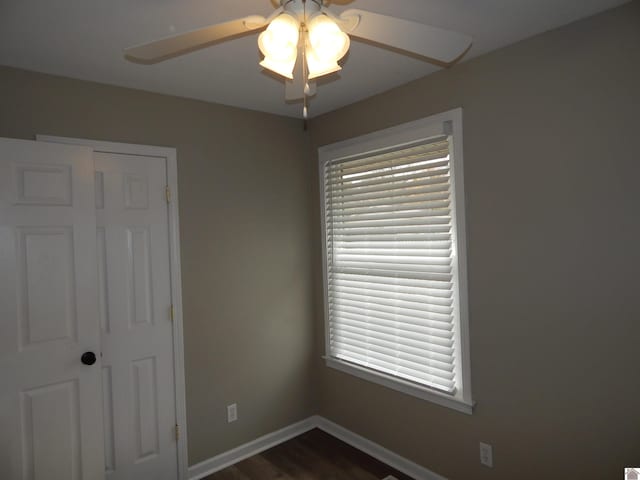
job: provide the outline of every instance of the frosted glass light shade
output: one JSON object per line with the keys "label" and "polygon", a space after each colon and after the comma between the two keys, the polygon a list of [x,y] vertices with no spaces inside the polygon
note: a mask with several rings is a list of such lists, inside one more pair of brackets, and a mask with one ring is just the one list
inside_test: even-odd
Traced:
{"label": "frosted glass light shade", "polygon": [[261,51],[265,56],[260,65],[279,74],[288,78],[292,78],[292,72],[295,65],[298,49],[297,49],[299,37],[299,24],[297,20],[293,15],[286,13],[282,13],[271,22],[265,31],[261,33],[258,40],[258,44]]}
{"label": "frosted glass light shade", "polygon": [[306,49],[306,57],[308,72],[308,79],[312,79],[339,71],[341,69],[336,60],[324,60],[318,57],[313,49],[308,45]]}
{"label": "frosted glass light shade", "polygon": [[280,61],[274,60],[268,57],[266,57],[260,62],[260,66],[289,79],[293,79],[293,71],[295,66],[296,60],[296,56],[292,59],[284,61]]}
{"label": "frosted glass light shade", "polygon": [[350,40],[348,35],[341,31],[337,24],[330,18],[322,13],[313,17],[310,21],[308,26],[309,36],[309,43],[313,50],[315,57],[320,61],[324,63],[330,62],[334,63],[341,59],[348,51],[350,44]]}

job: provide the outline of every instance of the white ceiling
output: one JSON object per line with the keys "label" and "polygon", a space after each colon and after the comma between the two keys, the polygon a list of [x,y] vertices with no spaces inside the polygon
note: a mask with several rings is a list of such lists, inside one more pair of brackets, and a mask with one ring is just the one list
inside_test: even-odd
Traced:
{"label": "white ceiling", "polygon": [[[133,64],[123,59],[122,48],[162,37],[253,14],[267,16],[274,8],[269,0],[0,0],[0,64],[65,76],[219,103],[291,116],[301,116],[301,106],[284,103],[284,82],[260,70],[256,33],[154,65]],[[469,34],[474,37],[474,44],[464,61],[523,39],[627,2],[626,0],[336,0],[331,7],[338,12],[352,7],[395,16]],[[310,116],[330,111],[434,72],[437,68],[419,60],[353,40],[342,71],[323,81],[310,105]]]}

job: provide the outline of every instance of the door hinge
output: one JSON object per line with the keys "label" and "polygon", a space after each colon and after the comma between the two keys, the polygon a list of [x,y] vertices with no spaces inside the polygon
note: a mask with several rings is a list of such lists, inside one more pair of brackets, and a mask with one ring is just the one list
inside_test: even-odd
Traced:
{"label": "door hinge", "polygon": [[176,441],[179,441],[180,435],[180,427],[177,423],[175,426],[175,437]]}
{"label": "door hinge", "polygon": [[169,186],[167,185],[165,188],[166,202],[169,203],[171,202],[171,191]]}
{"label": "door hinge", "polygon": [[174,306],[172,305],[170,305],[169,309],[169,313],[170,319],[173,323],[175,315],[174,312]]}

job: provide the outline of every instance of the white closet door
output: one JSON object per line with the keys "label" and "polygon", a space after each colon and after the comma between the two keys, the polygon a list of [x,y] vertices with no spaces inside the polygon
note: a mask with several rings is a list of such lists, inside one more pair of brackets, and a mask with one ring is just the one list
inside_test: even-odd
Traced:
{"label": "white closet door", "polygon": [[103,360],[102,371],[105,436],[105,460],[107,480],[143,479],[162,480],[175,480],[178,474],[175,430],[176,418],[173,361],[173,332],[170,314],[171,298],[168,217],[165,189],[167,182],[166,161],[160,158],[95,152],[94,156],[96,175],[96,205],[100,311]]}
{"label": "white closet door", "polygon": [[[4,480],[100,480],[104,475],[102,410],[97,285],[93,157],[90,148],[5,139],[0,140],[0,478]],[[85,352],[95,352],[98,358],[93,365],[82,364],[81,358]]]}

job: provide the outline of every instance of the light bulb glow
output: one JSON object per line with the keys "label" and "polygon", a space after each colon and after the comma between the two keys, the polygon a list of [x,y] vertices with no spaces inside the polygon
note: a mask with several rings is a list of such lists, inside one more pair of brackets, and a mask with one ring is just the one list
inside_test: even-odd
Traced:
{"label": "light bulb glow", "polygon": [[296,61],[296,57],[285,61],[279,61],[273,60],[267,57],[260,62],[260,66],[289,79],[293,79],[293,72],[295,65]]}
{"label": "light bulb glow", "polygon": [[288,78],[292,78],[292,73],[296,60],[298,51],[299,29],[299,24],[296,18],[292,15],[288,13],[282,13],[271,22],[265,31],[261,33],[258,40],[258,44],[261,51],[265,56],[260,65],[279,74]]}
{"label": "light bulb glow", "polygon": [[306,57],[308,72],[308,79],[312,79],[339,71],[341,69],[336,60],[323,60],[317,57],[314,50],[307,45]]}
{"label": "light bulb glow", "polygon": [[309,42],[317,59],[323,62],[336,62],[342,58],[348,51],[350,44],[350,40],[348,35],[341,31],[337,24],[325,14],[320,14],[313,17],[308,24],[309,38]]}

